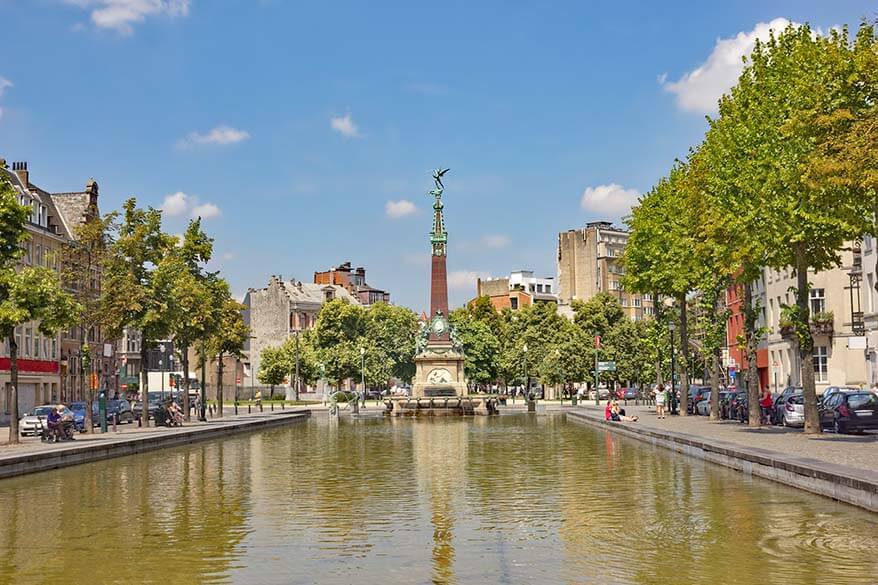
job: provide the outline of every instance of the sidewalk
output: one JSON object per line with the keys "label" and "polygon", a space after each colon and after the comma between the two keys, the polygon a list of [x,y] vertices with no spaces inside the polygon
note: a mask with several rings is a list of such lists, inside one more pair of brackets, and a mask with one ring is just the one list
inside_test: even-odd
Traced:
{"label": "sidewalk", "polygon": [[[641,419],[635,423],[618,423],[626,425],[638,425],[652,429],[669,431],[693,436],[703,440],[716,440],[741,446],[765,449],[790,456],[803,457],[871,472],[878,470],[878,433],[871,432],[863,435],[838,435],[828,432],[816,436],[804,434],[801,429],[792,429],[776,426],[765,426],[753,430],[745,424],[732,421],[711,422],[704,416],[670,416],[661,420],[656,417],[654,407],[628,405],[624,407],[628,415],[638,415]],[[605,405],[595,406],[592,400],[589,404],[581,405],[579,409],[603,417]]]}
{"label": "sidewalk", "polygon": [[[142,452],[216,438],[231,434],[296,422],[310,417],[310,410],[303,408],[290,409],[240,414],[236,416],[224,410],[225,416],[221,418],[213,418],[206,422],[193,421],[181,427],[156,427],[140,428],[136,424],[121,425],[117,427],[118,432],[78,434],[76,440],[58,443],[43,443],[39,438],[27,437],[18,445],[0,444],[0,478]],[[0,438],[8,437],[8,426],[0,430],[7,433]]]}

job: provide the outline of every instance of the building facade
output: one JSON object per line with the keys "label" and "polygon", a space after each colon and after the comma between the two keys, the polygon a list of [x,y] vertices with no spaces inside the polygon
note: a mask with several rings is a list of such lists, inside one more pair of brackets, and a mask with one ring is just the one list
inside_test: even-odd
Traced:
{"label": "building facade", "polygon": [[244,348],[249,358],[244,368],[248,375],[243,383],[248,386],[256,384],[250,379],[259,372],[261,353],[267,348],[281,346],[286,340],[299,333],[313,328],[320,310],[324,303],[333,299],[340,298],[352,303],[359,304],[359,300],[342,285],[306,283],[294,280],[285,281],[279,276],[272,276],[266,288],[258,289],[249,289],[244,299],[244,321],[250,328],[251,336]]}
{"label": "building facade", "polygon": [[[874,331],[862,330],[864,323],[861,319],[863,312],[870,315],[870,322],[874,324],[874,298],[868,285],[864,287],[859,283],[852,287],[852,273],[863,276],[863,260],[874,262],[874,240],[869,255],[857,245],[850,246],[840,252],[842,261],[839,267],[820,272],[809,272],[809,306],[811,314],[811,328],[814,341],[813,359],[817,392],[821,393],[829,386],[861,386],[874,381]],[[795,296],[791,289],[796,286],[796,277],[792,268],[782,270],[764,269],[762,279],[763,301],[761,309],[760,323],[765,325],[769,332],[766,338],[768,381],[772,390],[782,390],[786,385],[801,385],[799,354],[794,333],[784,317],[783,306],[795,304]],[[866,303],[862,303],[864,288],[868,291],[866,295]]]}
{"label": "building facade", "polygon": [[[113,346],[98,326],[88,332],[77,326],[52,337],[42,336],[38,330],[38,323],[28,323],[15,330],[19,352],[19,377],[18,400],[20,415],[37,405],[50,402],[83,400],[93,374],[98,386],[114,393],[116,388],[116,365]],[[0,161],[0,179],[8,181],[16,192],[20,203],[33,208],[27,227],[30,237],[24,244],[25,252],[21,262],[25,266],[45,266],[59,271],[63,249],[76,242],[78,227],[91,218],[99,216],[98,198],[99,192],[98,184],[91,178],[83,191],[51,193],[31,183],[27,162],[14,162],[10,171],[5,168],[5,161]],[[62,285],[74,294],[100,295],[101,269],[96,264],[86,273],[78,274],[76,279],[62,278]],[[9,418],[8,401],[11,389],[8,339],[0,342],[0,385],[5,389],[0,395],[0,417]],[[88,342],[91,359],[91,372],[81,372],[82,346]]]}
{"label": "building facade", "polygon": [[378,302],[390,303],[390,294],[385,291],[371,287],[366,282],[366,270],[362,267],[352,268],[350,262],[346,262],[338,266],[325,271],[314,273],[314,284],[321,285],[337,285],[343,287],[364,306],[372,305]]}
{"label": "building facade", "polygon": [[477,279],[477,293],[476,297],[487,296],[498,311],[508,308],[512,310],[518,310],[538,302],[559,302],[553,278],[538,278],[533,276],[533,271],[522,271],[512,272],[508,277]]}
{"label": "building facade", "polygon": [[599,293],[604,292],[617,296],[626,315],[633,320],[640,320],[654,315],[654,308],[651,296],[631,293],[623,289],[621,280],[625,273],[621,260],[628,238],[628,232],[605,221],[589,222],[584,228],[559,233],[557,253],[557,293],[562,306],[570,305],[574,300],[587,301]]}

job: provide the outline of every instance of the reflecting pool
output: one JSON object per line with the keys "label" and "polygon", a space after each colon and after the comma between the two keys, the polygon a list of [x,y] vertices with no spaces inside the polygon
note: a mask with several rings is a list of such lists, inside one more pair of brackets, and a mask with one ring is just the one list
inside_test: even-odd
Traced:
{"label": "reflecting pool", "polygon": [[569,421],[562,414],[465,418],[332,421],[318,415],[306,423],[261,433],[0,481],[0,583],[329,583],[454,583],[767,584],[868,583],[878,579],[878,518],[868,512],[661,450]]}

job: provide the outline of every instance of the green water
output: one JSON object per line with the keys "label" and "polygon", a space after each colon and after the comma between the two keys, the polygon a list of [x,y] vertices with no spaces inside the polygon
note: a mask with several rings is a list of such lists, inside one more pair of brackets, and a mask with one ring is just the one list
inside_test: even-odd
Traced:
{"label": "green water", "polygon": [[875,583],[878,579],[878,517],[829,500],[682,457],[554,416],[515,415],[473,419],[331,421],[317,417],[306,423],[262,433],[0,481],[0,583],[377,583],[384,585],[403,583],[817,584]]}

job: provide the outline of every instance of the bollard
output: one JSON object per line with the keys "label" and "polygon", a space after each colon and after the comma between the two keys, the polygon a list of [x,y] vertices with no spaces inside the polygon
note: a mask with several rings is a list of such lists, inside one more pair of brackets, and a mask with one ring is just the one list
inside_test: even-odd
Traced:
{"label": "bollard", "polygon": [[251,405],[252,404],[248,403],[248,414],[252,413],[251,412]]}
{"label": "bollard", "polygon": [[259,407],[260,413],[263,412],[263,406],[261,400],[259,403]]}
{"label": "bollard", "polygon": [[113,415],[113,419],[112,430],[115,434],[116,431],[117,433],[118,413],[117,413]]}
{"label": "bollard", "polygon": [[270,405],[271,410],[273,413],[274,409],[274,402],[271,402]]}
{"label": "bollard", "polygon": [[284,410],[285,408],[285,401],[281,401],[281,409]]}
{"label": "bollard", "polygon": [[237,415],[238,413],[238,404],[237,400],[235,401],[234,402],[234,414]]}

